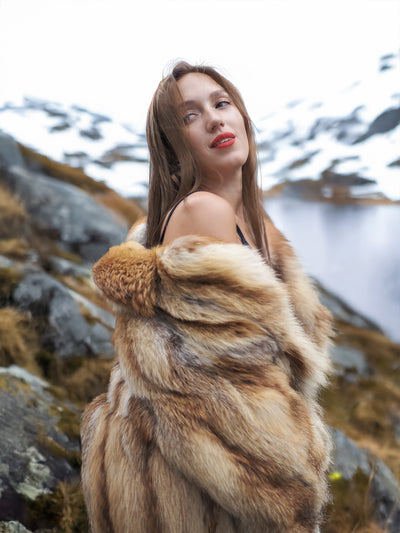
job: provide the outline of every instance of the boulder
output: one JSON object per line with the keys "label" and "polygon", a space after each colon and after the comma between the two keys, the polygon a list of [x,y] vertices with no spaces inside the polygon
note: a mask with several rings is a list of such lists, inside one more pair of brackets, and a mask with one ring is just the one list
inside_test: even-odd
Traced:
{"label": "boulder", "polygon": [[111,343],[111,331],[99,322],[91,324],[83,317],[78,304],[79,296],[74,299],[71,295],[71,290],[66,288],[63,284],[39,269],[28,269],[25,276],[18,285],[13,294],[13,300],[19,309],[30,311],[36,323],[42,346],[49,351],[54,352],[60,357],[83,356],[92,356],[100,354],[112,355],[114,352]]}
{"label": "boulder", "polygon": [[367,363],[365,354],[360,350],[355,349],[355,348],[343,345],[334,345],[330,353],[332,361],[334,365],[334,372],[336,375],[340,375],[351,381],[361,376],[368,376],[371,372],[371,370]]}
{"label": "boulder", "polygon": [[13,138],[9,135],[1,131],[0,132],[0,167],[7,168],[12,166],[25,167],[24,161],[17,144]]}
{"label": "boulder", "polygon": [[[79,440],[78,436],[79,420],[79,411],[70,405],[63,404],[50,393],[49,385],[43,380],[16,366],[0,369],[0,425],[2,429],[0,435],[0,516],[2,520],[18,520],[23,522],[30,505],[38,496],[51,493],[58,485],[60,481],[70,481],[79,479]],[[17,525],[10,526],[3,531],[19,531]]]}
{"label": "boulder", "polygon": [[72,297],[79,306],[83,306],[88,313],[89,313],[91,317],[99,322],[104,325],[111,330],[113,330],[115,325],[115,316],[109,312],[102,308],[96,305],[92,302],[80,294],[74,291],[68,289]]}
{"label": "boulder", "polygon": [[20,197],[36,226],[50,236],[59,240],[61,246],[67,250],[79,254],[86,262],[93,262],[100,258],[112,245],[120,244],[124,240],[128,227],[120,222],[112,212],[100,204],[90,195],[73,185],[28,170],[19,166],[11,166],[4,177],[9,188]]}

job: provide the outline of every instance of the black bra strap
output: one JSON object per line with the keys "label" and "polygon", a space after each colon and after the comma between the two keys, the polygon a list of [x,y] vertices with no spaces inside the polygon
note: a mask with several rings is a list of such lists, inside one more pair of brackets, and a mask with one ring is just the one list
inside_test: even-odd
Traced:
{"label": "black bra strap", "polygon": [[[167,226],[169,222],[172,215],[179,204],[186,198],[190,195],[199,191],[192,191],[186,195],[179,200],[173,207],[169,213],[164,226],[160,239],[160,244],[164,243],[163,242]],[[246,240],[241,230],[237,224],[236,226],[236,230],[243,245],[250,246],[250,245]]]}
{"label": "black bra strap", "polygon": [[250,245],[245,238],[239,226],[237,225],[236,224],[236,228],[237,234],[238,234],[243,245],[250,246]]}
{"label": "black bra strap", "polygon": [[164,226],[160,239],[160,244],[164,243],[163,242],[167,226],[169,222],[172,215],[179,204],[190,195],[199,191],[192,191],[186,195],[179,200],[173,207],[169,213]]}

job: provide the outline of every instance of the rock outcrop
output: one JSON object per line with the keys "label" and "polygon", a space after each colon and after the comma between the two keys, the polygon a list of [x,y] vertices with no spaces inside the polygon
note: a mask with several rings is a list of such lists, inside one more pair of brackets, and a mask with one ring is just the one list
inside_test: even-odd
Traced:
{"label": "rock outcrop", "polygon": [[[0,533],[86,533],[88,529],[83,501],[79,486],[80,449],[79,440],[80,415],[85,404],[105,389],[113,359],[111,337],[115,319],[96,291],[90,277],[91,264],[111,246],[123,240],[129,223],[141,210],[132,203],[132,213],[124,224],[129,204],[124,204],[124,212],[113,213],[88,192],[88,177],[80,190],[75,174],[74,186],[27,165],[11,136],[0,135],[0,239]],[[400,473],[400,454],[397,449],[400,442],[400,347],[390,341],[369,321],[352,310],[331,293],[319,286],[320,298],[334,312],[338,341],[332,352],[334,370],[330,386],[323,392],[322,401],[336,446],[331,472],[332,501],[321,533],[349,533],[353,531],[400,531],[400,514],[398,477]]]}
{"label": "rock outcrop", "polygon": [[83,260],[93,262],[106,252],[110,246],[120,243],[124,238],[128,228],[116,220],[108,209],[99,205],[89,194],[72,185],[55,180],[21,167],[13,166],[8,168],[4,178],[11,191],[17,195],[23,202],[28,213],[38,229],[51,234],[58,240],[60,245],[68,251],[76,253],[81,256]]}
{"label": "rock outcrop", "polygon": [[36,376],[17,366],[13,365],[7,368],[0,368],[0,419],[1,435],[0,458],[0,519],[28,519],[31,504],[41,495],[48,495],[56,489],[60,480],[69,481],[78,481],[80,460],[79,429],[79,409],[70,403],[66,404],[55,397],[51,392],[50,384]]}

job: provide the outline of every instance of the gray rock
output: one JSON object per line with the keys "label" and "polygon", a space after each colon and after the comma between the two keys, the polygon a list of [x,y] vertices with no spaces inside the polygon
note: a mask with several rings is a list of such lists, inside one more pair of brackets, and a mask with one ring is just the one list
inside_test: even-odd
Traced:
{"label": "gray rock", "polygon": [[70,290],[70,294],[77,304],[83,306],[90,314],[93,317],[110,329],[113,330],[115,325],[115,316],[107,311],[98,306],[94,304],[89,300],[78,293],[74,291]]}
{"label": "gray rock", "polygon": [[365,354],[361,351],[351,347],[342,345],[335,345],[331,351],[331,358],[335,367],[335,373],[338,375],[355,374],[358,376],[367,376],[371,372],[366,360]]}
{"label": "gray rock", "polygon": [[331,433],[335,444],[333,462],[333,470],[340,473],[344,479],[349,480],[353,477],[357,470],[360,469],[364,474],[369,475],[371,471],[366,452],[357,447],[357,446],[352,440],[348,439],[342,431],[335,429],[331,429]]}
{"label": "gray rock", "polygon": [[0,269],[16,268],[14,267],[16,266],[14,262],[5,256],[1,255],[0,256]]}
{"label": "gray rock", "polygon": [[0,533],[31,533],[31,531],[27,529],[20,523],[16,521],[11,521],[7,522],[0,522]]}
{"label": "gray rock", "polygon": [[364,141],[370,137],[377,134],[383,134],[396,128],[400,125],[400,108],[392,108],[386,110],[376,117],[370,125],[366,133],[358,138],[354,143],[355,144]]}
{"label": "gray rock", "polygon": [[340,298],[325,288],[316,280],[314,280],[314,284],[318,292],[321,303],[329,309],[335,318],[360,328],[371,329],[378,331],[381,331],[378,325],[360,313],[356,311],[349,305]]}
{"label": "gray rock", "polygon": [[78,277],[91,277],[91,269],[88,267],[82,266],[66,259],[54,256],[48,256],[47,262],[51,269],[57,273],[63,275],[68,275]]}
{"label": "gray rock", "polygon": [[19,308],[30,311],[37,322],[42,345],[62,357],[96,355],[100,353],[109,355],[113,355],[113,348],[111,344],[111,332],[101,324],[90,325],[81,314],[78,304],[71,295],[71,290],[67,288],[61,283],[42,271],[28,272],[13,293],[13,299]]}
{"label": "gray rock", "polygon": [[30,385],[33,391],[34,390],[42,392],[45,389],[49,387],[49,384],[44,380],[32,374],[26,370],[16,365],[12,365],[9,367],[0,367],[0,374],[8,374],[13,376],[21,380]]}
{"label": "gray rock", "polygon": [[92,262],[100,258],[112,245],[119,244],[124,240],[128,228],[117,219],[112,212],[97,202],[88,194],[74,186],[40,174],[32,172],[24,168],[13,166],[6,173],[7,184],[13,192],[19,196],[25,205],[26,209],[39,229],[44,230],[60,240],[61,245],[67,250],[77,253],[86,261]]}
{"label": "gray rock", "polygon": [[395,532],[400,532],[400,491],[398,483],[390,469],[379,458],[372,461],[374,474],[372,484],[372,499],[377,502],[377,511],[380,523],[386,527],[388,531]]}
{"label": "gray rock", "polygon": [[91,328],[91,333],[87,340],[87,343],[93,354],[104,354],[110,356],[114,355],[114,350],[112,345],[110,341],[111,336],[109,330],[100,323],[95,323]]}
{"label": "gray rock", "polygon": [[357,447],[355,443],[346,437],[342,431],[335,429],[331,429],[331,433],[335,444],[332,471],[339,472],[345,480],[350,480],[359,469],[366,475],[371,478],[371,502],[375,511],[375,517],[379,525],[385,528],[385,531],[396,533],[400,532],[400,488],[398,483],[390,469],[378,458],[371,453]]}
{"label": "gray rock", "polygon": [[99,140],[103,138],[103,137],[99,129],[93,126],[92,127],[84,130],[79,130],[79,134],[84,137],[87,137],[93,140]]}
{"label": "gray rock", "polygon": [[[79,454],[79,442],[61,432],[57,426],[66,408],[70,414],[72,406],[67,406],[56,400],[49,392],[47,387],[41,386],[37,382],[37,378],[24,371],[24,377],[18,376],[14,366],[10,371],[3,369],[0,378],[0,460],[0,515],[3,520],[19,520],[23,519],[30,501],[34,500],[39,495],[48,493],[55,489],[60,481],[79,480],[79,471],[71,459]],[[76,410],[76,419],[78,422],[80,413]],[[33,388],[30,383],[38,385]]]}
{"label": "gray rock", "polygon": [[0,132],[0,167],[7,168],[15,165],[20,167],[24,167],[25,165],[23,158],[20,152],[17,144],[13,138],[9,135],[1,131]]}

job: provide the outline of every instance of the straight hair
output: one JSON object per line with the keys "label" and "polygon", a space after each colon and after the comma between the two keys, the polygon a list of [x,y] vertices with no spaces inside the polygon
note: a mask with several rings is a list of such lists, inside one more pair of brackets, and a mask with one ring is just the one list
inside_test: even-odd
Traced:
{"label": "straight hair", "polygon": [[175,65],[171,73],[161,81],[152,99],[147,116],[146,133],[150,157],[150,169],[147,230],[147,248],[159,244],[162,225],[169,210],[186,195],[201,188],[201,174],[184,131],[184,122],[178,110],[183,100],[177,82],[185,75],[191,73],[200,73],[209,76],[226,91],[241,114],[243,118],[249,146],[249,155],[242,169],[242,194],[244,217],[253,241],[261,252],[266,262],[270,263],[270,255],[265,225],[265,213],[262,203],[262,194],[257,182],[258,162],[253,127],[242,98],[239,92],[232,83],[210,66],[193,65],[183,61]]}

